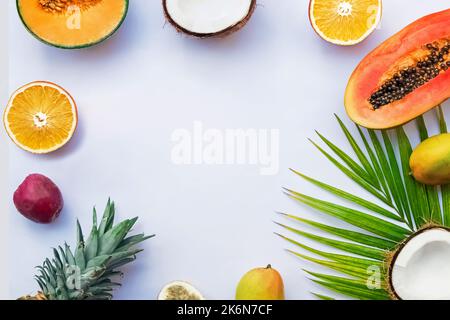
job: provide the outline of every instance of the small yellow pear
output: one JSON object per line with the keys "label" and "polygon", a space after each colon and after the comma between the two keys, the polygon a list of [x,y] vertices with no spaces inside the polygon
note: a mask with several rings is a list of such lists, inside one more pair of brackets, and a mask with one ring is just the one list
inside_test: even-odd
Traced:
{"label": "small yellow pear", "polygon": [[273,269],[270,264],[265,268],[257,268],[250,271],[245,274],[240,281],[237,287],[236,294],[236,300],[285,300],[283,279],[277,270]]}

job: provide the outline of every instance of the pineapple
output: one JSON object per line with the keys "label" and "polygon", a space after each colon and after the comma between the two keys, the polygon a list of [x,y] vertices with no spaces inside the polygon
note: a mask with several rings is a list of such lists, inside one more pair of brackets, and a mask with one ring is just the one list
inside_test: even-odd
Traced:
{"label": "pineapple", "polygon": [[93,224],[91,233],[85,242],[80,224],[77,220],[77,244],[74,254],[66,243],[53,250],[54,256],[51,260],[47,257],[42,266],[37,267],[39,274],[35,278],[41,290],[34,296],[26,296],[19,299],[24,300],[108,300],[112,298],[112,290],[120,284],[111,279],[122,275],[118,268],[133,261],[141,250],[136,248],[136,245],[154,236],[146,236],[142,234],[126,237],[138,218],[125,220],[114,226],[115,206],[109,199],[99,226],[97,226],[97,215],[94,207],[93,214]]}

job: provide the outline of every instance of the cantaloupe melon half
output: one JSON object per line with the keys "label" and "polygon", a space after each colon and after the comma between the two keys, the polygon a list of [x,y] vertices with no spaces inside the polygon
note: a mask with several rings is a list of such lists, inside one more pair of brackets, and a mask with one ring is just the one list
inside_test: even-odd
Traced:
{"label": "cantaloupe melon half", "polygon": [[120,27],[126,16],[128,9],[128,0],[16,0],[18,12],[26,28],[38,39],[50,45],[62,48],[81,48],[94,45],[108,38]]}

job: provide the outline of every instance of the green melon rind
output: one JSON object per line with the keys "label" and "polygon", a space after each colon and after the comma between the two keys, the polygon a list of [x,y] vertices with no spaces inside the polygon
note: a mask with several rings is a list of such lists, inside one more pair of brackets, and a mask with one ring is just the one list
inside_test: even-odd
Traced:
{"label": "green melon rind", "polygon": [[56,48],[65,49],[81,49],[90,47],[98,44],[108,39],[114,35],[123,23],[127,15],[129,7],[129,0],[125,0],[125,10],[123,15],[119,23],[115,29],[110,33],[104,37],[96,41],[89,43],[80,45],[72,46],[68,46],[60,45],[46,41],[33,32],[28,26],[25,21],[21,13],[19,2],[19,0],[16,0],[16,5],[18,14],[23,24],[29,33],[38,40],[43,43]]}

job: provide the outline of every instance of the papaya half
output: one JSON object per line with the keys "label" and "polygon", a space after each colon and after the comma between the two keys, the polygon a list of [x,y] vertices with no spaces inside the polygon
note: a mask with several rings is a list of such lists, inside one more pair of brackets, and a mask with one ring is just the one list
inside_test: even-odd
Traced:
{"label": "papaya half", "polygon": [[374,129],[384,129],[399,126],[412,120],[441,103],[450,97],[450,8],[424,17],[414,22],[384,42],[365,57],[356,68],[349,81],[345,94],[345,107],[350,118],[359,125]]}
{"label": "papaya half", "polygon": [[44,43],[61,48],[72,49],[88,47],[94,45],[103,41],[110,37],[121,25],[127,14],[129,4],[128,0],[16,0],[17,8],[20,17],[23,23],[29,32]]}

